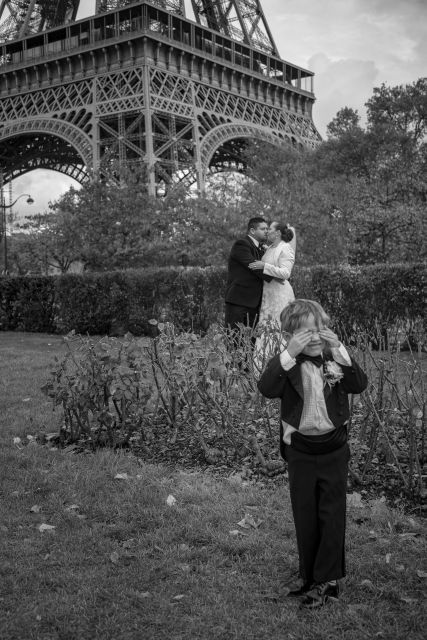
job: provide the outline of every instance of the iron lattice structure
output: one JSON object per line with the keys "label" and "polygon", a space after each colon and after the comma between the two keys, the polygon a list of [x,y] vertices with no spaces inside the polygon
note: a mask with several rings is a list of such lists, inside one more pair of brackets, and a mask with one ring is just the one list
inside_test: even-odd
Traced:
{"label": "iron lattice structure", "polygon": [[[79,7],[77,0],[57,0],[58,12],[46,11],[56,3],[52,0],[21,0],[21,5],[39,9],[39,21],[28,21],[25,35],[9,40],[0,24],[3,41],[0,46],[0,167],[7,182],[35,168],[54,169],[83,182],[94,172],[109,175],[117,164],[132,165],[140,171],[151,195],[167,189],[178,181],[196,182],[203,192],[207,173],[231,168],[242,170],[242,147],[248,138],[314,148],[321,139],[312,121],[313,89],[311,72],[283,60],[279,57],[258,0],[192,0],[196,21],[186,19],[184,0],[160,0],[129,3],[125,0],[96,0],[96,15],[77,21],[72,18]],[[15,37],[23,25],[15,19]],[[12,0],[3,0],[1,7],[12,6]]]}

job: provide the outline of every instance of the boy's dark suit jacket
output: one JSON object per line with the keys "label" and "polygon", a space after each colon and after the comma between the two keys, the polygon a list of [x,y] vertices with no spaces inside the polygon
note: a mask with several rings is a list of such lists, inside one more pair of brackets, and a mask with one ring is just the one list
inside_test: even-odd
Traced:
{"label": "boy's dark suit jacket", "polygon": [[[280,355],[278,354],[271,359],[261,376],[257,386],[259,390],[266,398],[281,398],[280,447],[281,456],[285,457],[285,444],[283,440],[283,429],[282,420],[289,424],[298,430],[303,408],[303,389],[301,373],[301,365],[297,364],[286,372],[280,364]],[[336,428],[344,424],[349,419],[349,411],[348,394],[359,394],[367,388],[367,376],[355,361],[351,359],[352,364],[348,366],[340,365],[344,375],[341,381],[330,387],[326,384],[324,391],[327,410],[329,418]]]}
{"label": "boy's dark suit jacket", "polygon": [[233,245],[230,254],[228,264],[228,276],[225,300],[226,303],[247,307],[252,309],[260,306],[263,288],[263,280],[270,281],[273,277],[263,274],[262,269],[251,270],[247,267],[250,263],[261,258],[262,252],[258,249],[250,238],[247,236],[236,241]]}

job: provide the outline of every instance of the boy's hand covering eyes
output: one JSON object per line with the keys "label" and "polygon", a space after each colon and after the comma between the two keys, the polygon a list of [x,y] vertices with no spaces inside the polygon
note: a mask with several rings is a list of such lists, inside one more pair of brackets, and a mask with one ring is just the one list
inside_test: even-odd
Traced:
{"label": "boy's hand covering eyes", "polygon": [[289,340],[287,346],[287,350],[290,356],[294,358],[300,353],[301,353],[310,341],[312,336],[312,331],[309,329],[303,329],[294,333]]}
{"label": "boy's hand covering eyes", "polygon": [[338,337],[331,329],[327,328],[324,328],[319,331],[319,335],[321,338],[323,340],[329,344],[331,348],[335,348],[340,346],[340,341]]}

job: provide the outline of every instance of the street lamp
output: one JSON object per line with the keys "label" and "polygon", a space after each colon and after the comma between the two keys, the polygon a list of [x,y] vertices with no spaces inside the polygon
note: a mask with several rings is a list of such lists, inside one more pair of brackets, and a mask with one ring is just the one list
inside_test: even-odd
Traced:
{"label": "street lamp", "polygon": [[34,201],[30,194],[21,194],[13,202],[8,205],[4,204],[3,197],[1,197],[0,205],[2,209],[1,215],[2,227],[2,231],[4,238],[4,267],[3,274],[7,276],[8,270],[8,263],[7,244],[6,213],[6,209],[11,209],[16,203],[19,199],[23,197],[27,197],[27,204],[33,205]]}

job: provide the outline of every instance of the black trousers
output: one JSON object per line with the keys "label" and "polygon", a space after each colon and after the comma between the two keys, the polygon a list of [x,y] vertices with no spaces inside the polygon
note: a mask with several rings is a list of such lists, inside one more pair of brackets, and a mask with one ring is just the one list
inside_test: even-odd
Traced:
{"label": "black trousers", "polygon": [[[236,349],[243,346],[242,334],[238,325],[241,324],[248,327],[254,328],[258,321],[259,307],[253,308],[227,303],[225,305],[225,327],[231,330],[233,347]],[[251,334],[251,347],[254,348],[256,340],[255,336]]]}
{"label": "black trousers", "polygon": [[345,538],[346,516],[346,496],[348,465],[350,455],[348,443],[333,452],[320,455],[314,455],[296,451],[292,446],[286,445],[285,452],[288,468],[291,499],[299,556],[300,577],[307,583],[318,583],[345,577]]}
{"label": "black trousers", "polygon": [[225,303],[225,326],[233,330],[239,328],[236,326],[240,323],[246,326],[253,327],[257,325],[259,310],[259,306],[253,308],[237,305],[230,303]]}

